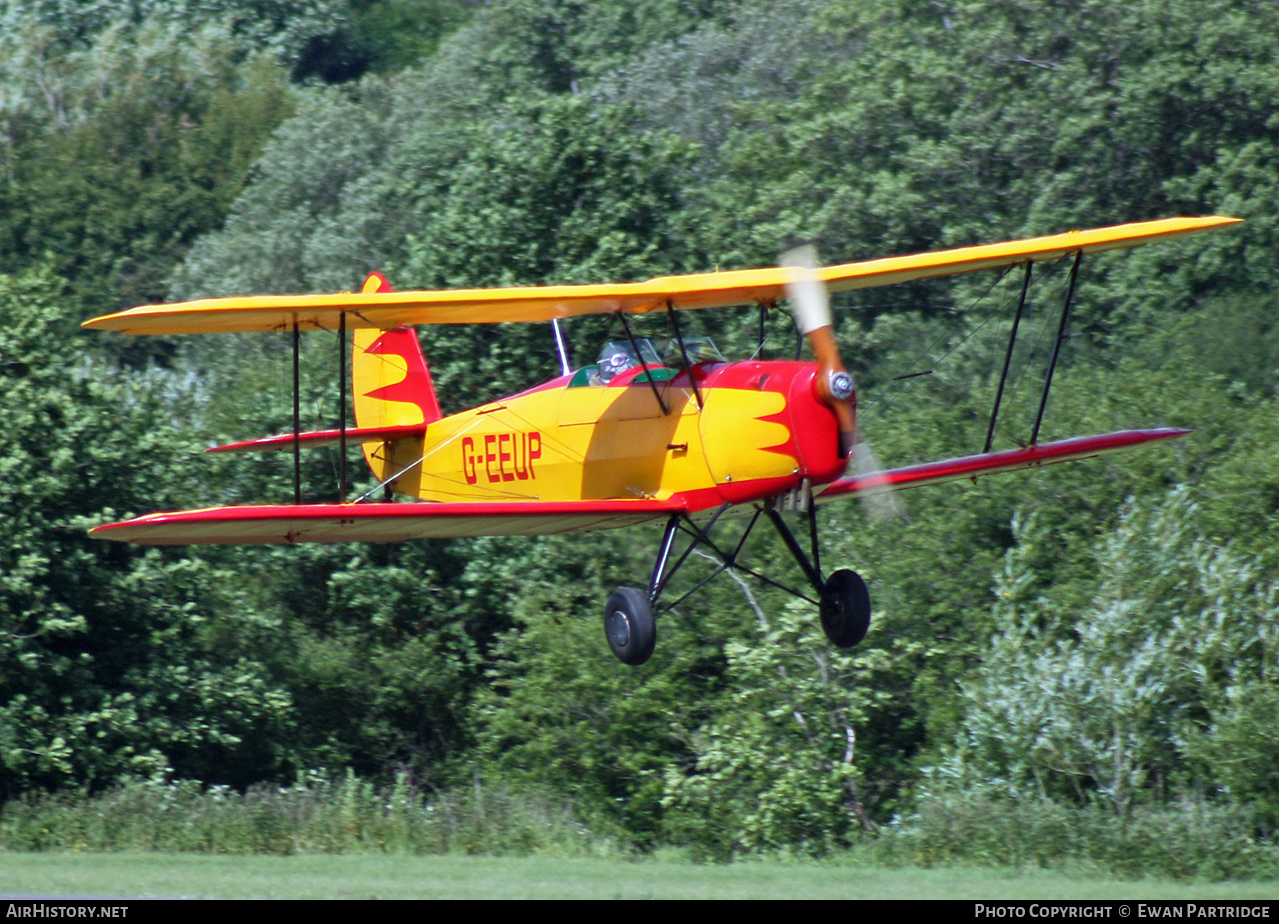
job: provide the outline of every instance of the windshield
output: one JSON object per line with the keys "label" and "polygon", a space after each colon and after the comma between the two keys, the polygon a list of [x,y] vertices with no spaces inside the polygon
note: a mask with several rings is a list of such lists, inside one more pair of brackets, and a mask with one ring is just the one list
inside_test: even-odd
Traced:
{"label": "windshield", "polygon": [[710,337],[702,336],[684,339],[682,351],[680,341],[672,338],[665,346],[664,355],[665,364],[676,368],[683,367],[685,355],[690,366],[707,362],[727,362],[725,358],[715,345]]}

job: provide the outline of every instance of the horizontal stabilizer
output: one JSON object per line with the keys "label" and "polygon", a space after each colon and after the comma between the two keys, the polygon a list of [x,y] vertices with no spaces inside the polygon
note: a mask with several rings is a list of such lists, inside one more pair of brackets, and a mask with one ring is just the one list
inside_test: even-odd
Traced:
{"label": "horizontal stabilizer", "polygon": [[[336,429],[305,432],[296,435],[291,433],[228,444],[209,448],[206,452],[280,451],[292,448],[295,442],[305,447],[316,447],[341,444],[343,437],[343,431]],[[377,441],[387,441],[422,436],[426,431],[426,424],[359,428],[346,428],[345,439],[348,444]]]}
{"label": "horizontal stabilizer", "polygon": [[685,510],[683,502],[637,499],[550,502],[408,503],[334,504],[223,507],[160,513],[98,527],[89,533],[96,538],[150,545],[331,543],[344,542],[395,542],[416,539],[552,534],[625,527],[667,517]]}
{"label": "horizontal stabilizer", "polygon": [[1012,471],[1092,457],[1106,452],[1186,435],[1193,431],[1177,429],[1151,429],[1126,431],[1071,439],[1041,445],[981,454],[838,479],[817,494],[815,499],[820,502],[847,496],[871,496],[899,491],[909,488],[996,473]]}
{"label": "horizontal stabilizer", "polygon": [[[790,268],[764,268],[662,277],[634,283],[516,287],[427,291],[372,291],[318,295],[271,295],[203,299],[181,303],[149,305],[91,319],[83,327],[134,334],[174,334],[301,330],[338,330],[340,316],[346,314],[348,329],[390,329],[402,326],[546,321],[589,314],[644,313],[669,309],[690,310],[771,302],[786,297],[786,286],[794,274]],[[1163,219],[1019,240],[816,268],[815,275],[832,292],[879,286],[1060,258],[1073,253],[1090,253],[1136,246],[1237,224],[1240,219],[1212,216]]]}

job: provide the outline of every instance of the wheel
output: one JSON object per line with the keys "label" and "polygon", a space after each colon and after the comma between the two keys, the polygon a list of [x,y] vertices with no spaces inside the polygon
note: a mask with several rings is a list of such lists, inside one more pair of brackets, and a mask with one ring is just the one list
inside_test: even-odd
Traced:
{"label": "wheel", "polygon": [[829,641],[837,647],[848,648],[856,645],[863,639],[869,627],[871,619],[871,605],[869,592],[863,579],[856,572],[849,570],[839,570],[832,574],[824,585],[820,610],[822,627]]}
{"label": "wheel", "polygon": [[604,627],[609,646],[617,658],[628,665],[637,666],[647,661],[653,652],[656,640],[656,620],[646,595],[638,590],[623,587],[616,590],[608,599],[604,614]]}

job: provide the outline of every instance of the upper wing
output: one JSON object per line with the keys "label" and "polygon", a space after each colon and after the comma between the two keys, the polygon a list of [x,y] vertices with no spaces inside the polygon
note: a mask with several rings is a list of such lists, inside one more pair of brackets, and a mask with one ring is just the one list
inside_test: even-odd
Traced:
{"label": "upper wing", "polygon": [[686,510],[682,502],[636,499],[556,502],[316,504],[312,505],[234,506],[159,513],[97,527],[90,532],[96,538],[150,545],[331,543],[336,542],[396,542],[412,539],[515,535],[536,535],[617,528],[667,517]]}
{"label": "upper wing", "polygon": [[903,468],[842,478],[830,484],[814,497],[819,502],[845,496],[870,496],[898,491],[908,488],[1080,459],[1153,441],[1175,438],[1186,435],[1193,431],[1174,429],[1128,430],[1056,442],[917,465]]}
{"label": "upper wing", "polygon": [[[208,299],[164,305],[149,305],[92,319],[84,327],[136,334],[164,334],[290,330],[295,323],[301,330],[336,329],[339,315],[346,313],[348,327],[389,329],[405,325],[547,321],[557,318],[603,313],[643,313],[667,308],[701,309],[772,301],[784,297],[790,270],[775,267],[656,278],[636,283],[281,296],[254,296]],[[1001,243],[824,267],[816,273],[831,291],[887,285],[1065,256],[1141,245],[1154,240],[1192,234],[1236,223],[1239,219],[1211,216],[1199,218],[1173,218]]]}

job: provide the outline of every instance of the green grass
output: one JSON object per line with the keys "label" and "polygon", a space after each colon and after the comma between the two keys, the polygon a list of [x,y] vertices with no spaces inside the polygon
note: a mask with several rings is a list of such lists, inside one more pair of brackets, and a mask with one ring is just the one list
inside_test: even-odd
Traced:
{"label": "green grass", "polygon": [[1279,882],[1180,883],[1166,880],[1127,880],[1039,871],[1020,872],[958,867],[934,869],[862,867],[849,862],[745,862],[723,865],[699,865],[684,861],[410,856],[375,854],[280,856],[214,856],[143,853],[0,853],[0,894],[140,898],[158,897],[323,899],[490,898],[688,898],[723,899],[867,898],[872,899],[1274,899],[1279,897]]}

